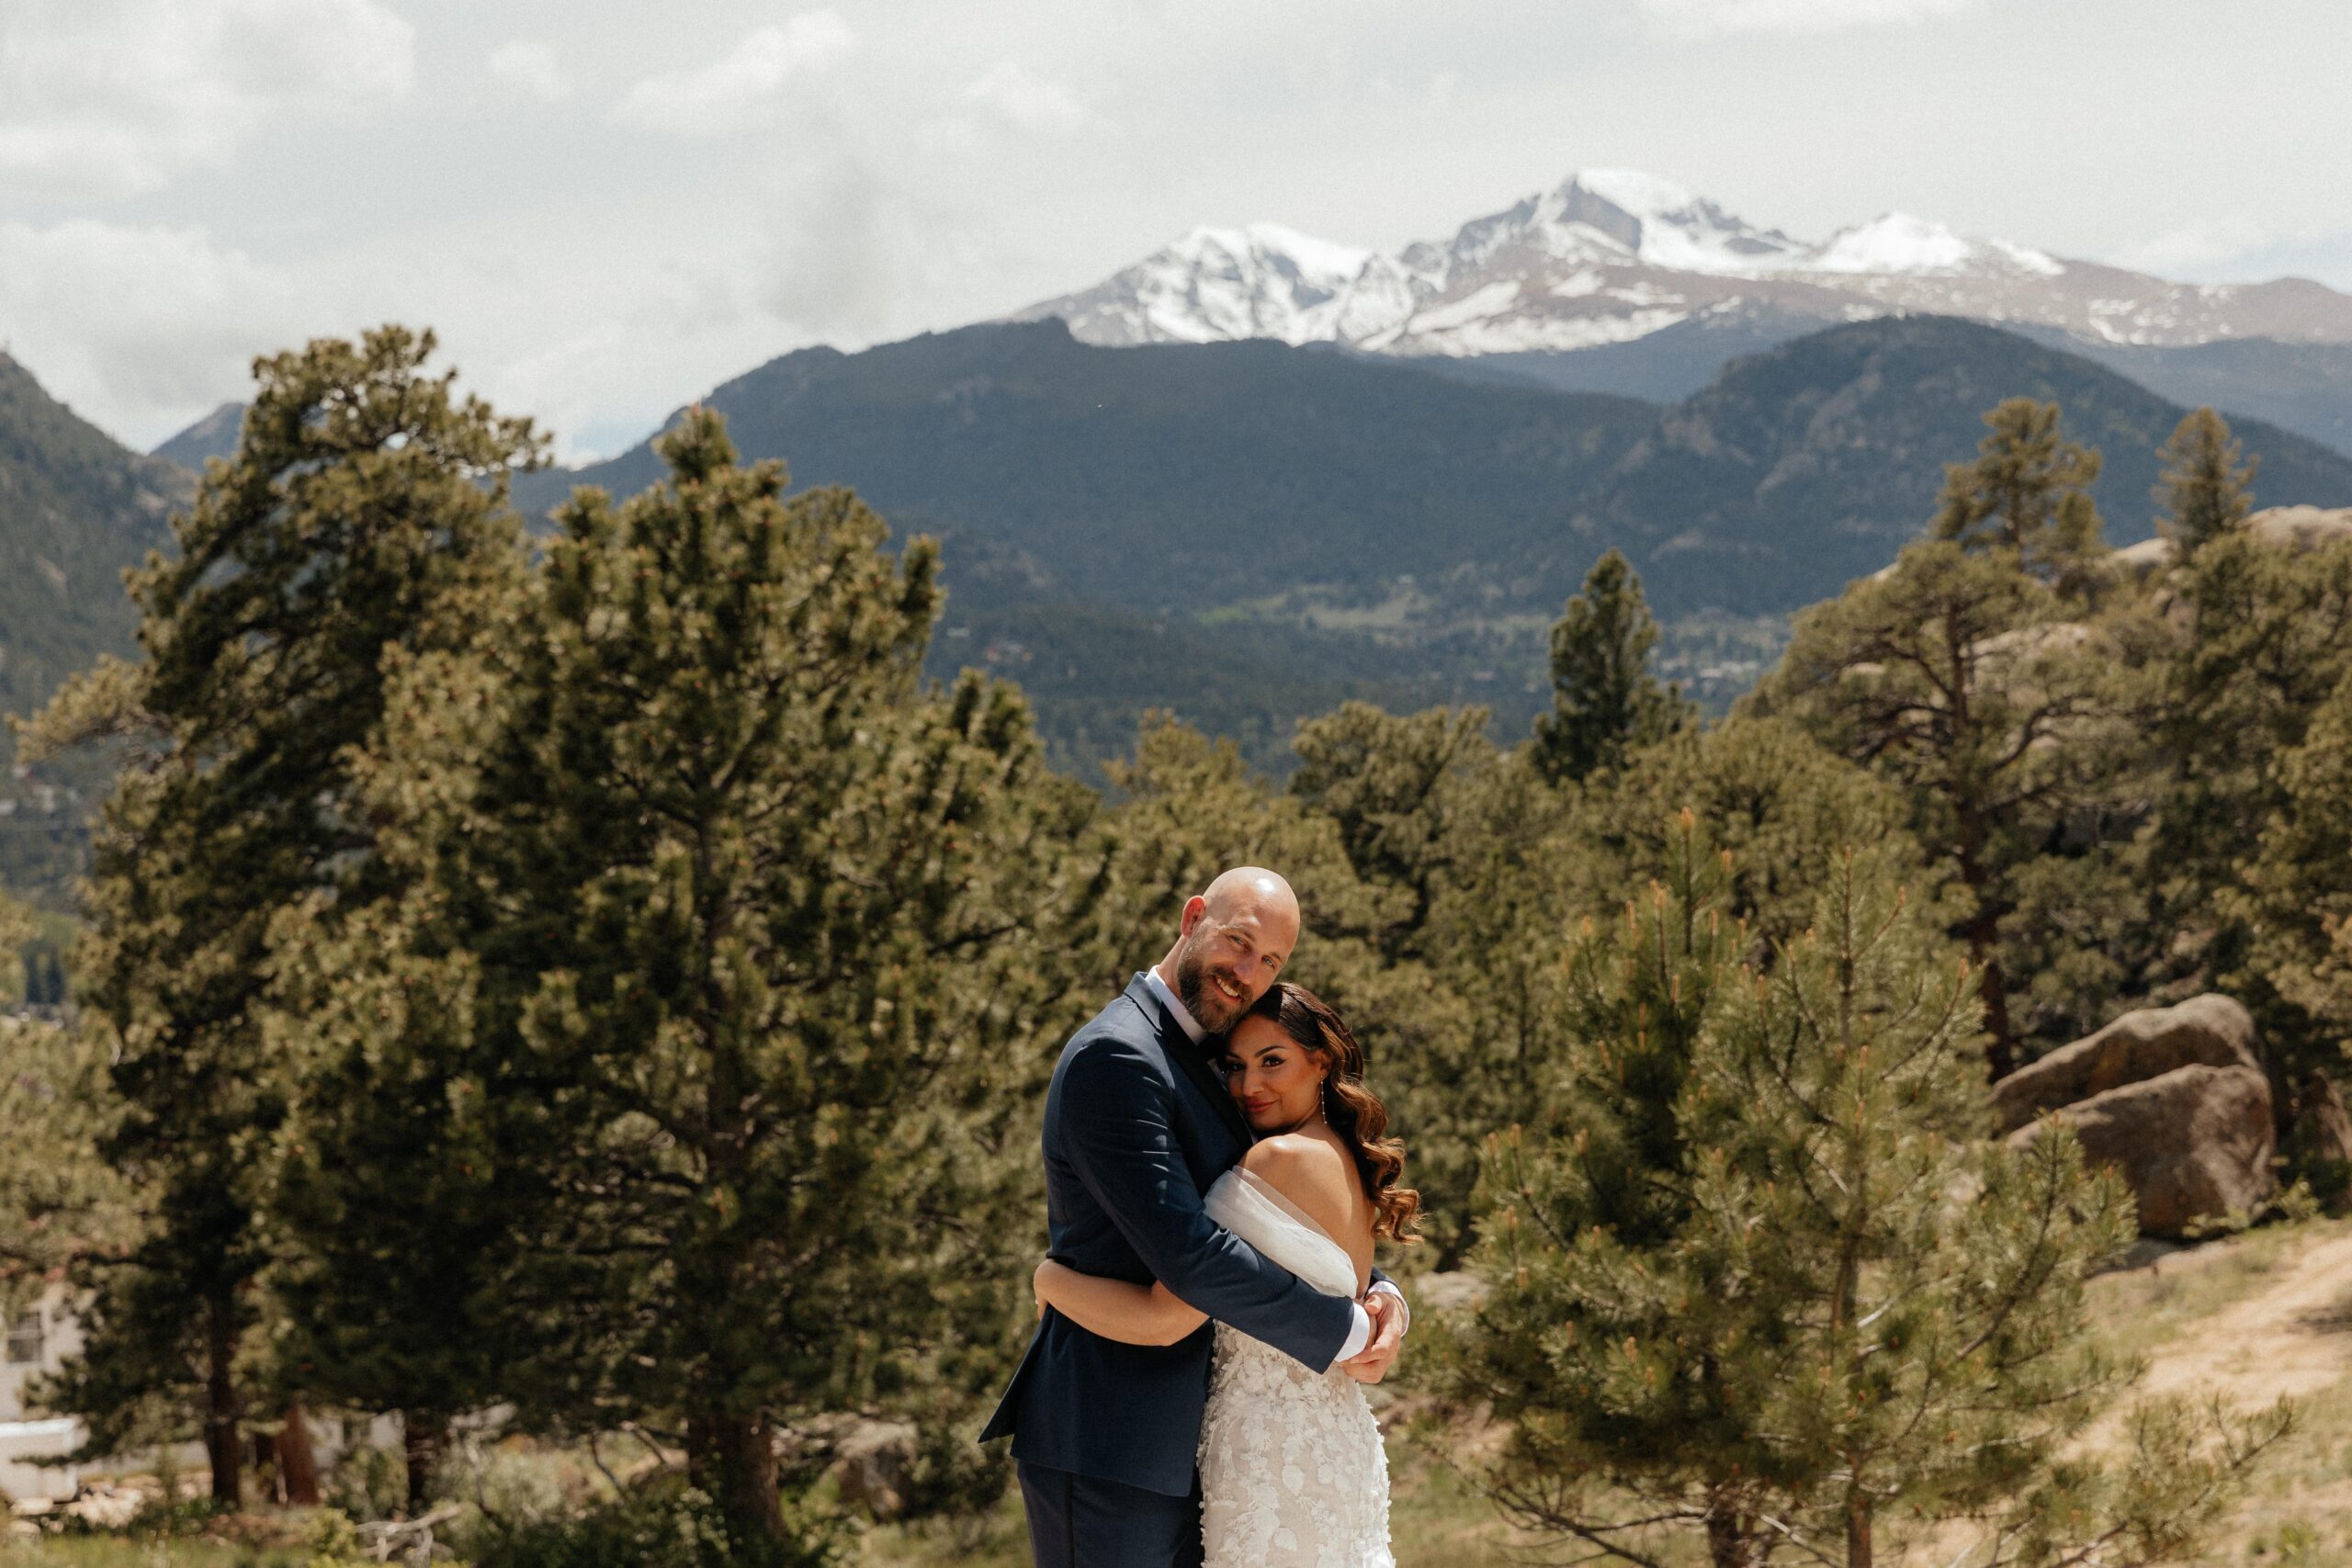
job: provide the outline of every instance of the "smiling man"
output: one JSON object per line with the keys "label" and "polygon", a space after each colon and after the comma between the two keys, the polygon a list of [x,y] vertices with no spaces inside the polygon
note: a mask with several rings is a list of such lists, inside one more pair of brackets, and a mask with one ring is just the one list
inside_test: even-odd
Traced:
{"label": "smiling man", "polygon": [[[1052,1258],[1083,1273],[1142,1283],[1158,1280],[1191,1306],[1280,1350],[1317,1374],[1337,1366],[1361,1381],[1377,1382],[1395,1358],[1407,1321],[1402,1297],[1380,1276],[1362,1302],[1318,1292],[1207,1217],[1202,1195],[1248,1151],[1251,1134],[1216,1068],[1221,1037],[1270,988],[1301,938],[1300,907],[1288,883],[1269,869],[1241,866],[1226,872],[1183,907],[1180,931],[1165,957],[1074,1035],[1058,1059],[1047,1097],[1043,1141]],[[981,1440],[1012,1435],[1036,1568],[1175,1568],[1202,1561],[1197,1451],[1214,1338],[1210,1323],[1171,1346],[1142,1346],[1107,1339],[1049,1310]]]}

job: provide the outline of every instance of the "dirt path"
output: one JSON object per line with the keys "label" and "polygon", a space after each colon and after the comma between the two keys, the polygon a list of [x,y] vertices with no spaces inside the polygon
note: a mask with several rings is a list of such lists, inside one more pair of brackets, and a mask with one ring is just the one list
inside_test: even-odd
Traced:
{"label": "dirt path", "polygon": [[2352,1370],[2352,1235],[2338,1235],[2282,1259],[2263,1289],[2189,1325],[2182,1335],[2152,1351],[2148,1372],[2138,1392],[2150,1394],[2211,1388],[2246,1408],[2268,1404],[2282,1395],[2302,1396],[2325,1389]]}

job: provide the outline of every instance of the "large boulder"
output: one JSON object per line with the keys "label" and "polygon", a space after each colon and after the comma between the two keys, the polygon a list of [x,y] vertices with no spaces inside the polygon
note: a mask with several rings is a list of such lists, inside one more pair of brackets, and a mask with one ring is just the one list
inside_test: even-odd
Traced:
{"label": "large boulder", "polygon": [[2275,1193],[2273,1108],[2268,1078],[2257,1066],[2199,1063],[2103,1090],[2061,1109],[2011,1134],[2011,1145],[2023,1145],[2062,1122],[2073,1128],[2089,1161],[2116,1168],[2138,1199],[2140,1229],[2147,1235],[2181,1236],[2198,1222],[2252,1213]]}
{"label": "large boulder", "polygon": [[2000,1133],[2013,1133],[2046,1111],[2071,1106],[2118,1088],[2151,1079],[2186,1066],[2243,1067],[2263,1077],[2254,1021],[2243,1006],[2227,997],[2207,993],[2169,1008],[2144,1010],[2124,1015],[2093,1035],[2048,1055],[1996,1083],[1992,1093]]}
{"label": "large boulder", "polygon": [[2118,574],[2134,581],[2141,581],[2160,573],[2171,566],[2177,553],[2173,542],[2167,538],[2159,536],[2111,550],[2108,558],[2109,565]]}
{"label": "large boulder", "polygon": [[855,1423],[839,1436],[833,1446],[834,1461],[828,1472],[834,1479],[843,1502],[861,1508],[880,1521],[894,1518],[904,1509],[921,1436],[913,1424],[870,1418]]}
{"label": "large boulder", "polygon": [[2352,536],[2352,509],[2329,509],[2308,505],[2272,507],[2253,513],[2245,522],[2245,529],[2256,538],[2299,552]]}
{"label": "large boulder", "polygon": [[776,1450],[780,1461],[788,1466],[813,1464],[835,1481],[842,1500],[884,1521],[897,1517],[905,1507],[922,1438],[914,1424],[846,1411],[814,1416],[777,1432]]}

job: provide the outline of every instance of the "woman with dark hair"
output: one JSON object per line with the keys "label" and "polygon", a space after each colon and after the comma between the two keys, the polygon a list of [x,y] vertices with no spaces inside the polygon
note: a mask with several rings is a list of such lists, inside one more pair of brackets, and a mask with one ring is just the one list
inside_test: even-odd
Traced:
{"label": "woman with dark hair", "polygon": [[[1363,1052],[1336,1011],[1302,987],[1277,982],[1235,1026],[1225,1045],[1226,1087],[1257,1139],[1241,1162],[1206,1192],[1205,1210],[1217,1224],[1321,1292],[1359,1295],[1368,1285],[1376,1240],[1413,1243],[1419,1194],[1399,1185],[1405,1148],[1386,1134],[1387,1111],[1363,1082]],[[1320,1373],[1220,1322],[1199,1452],[1205,1568],[1394,1568],[1387,1538],[1388,1485],[1381,1437],[1359,1385],[1338,1369]],[[1147,1285],[1082,1274],[1049,1259],[1035,1271],[1037,1301],[1095,1334],[1131,1344],[1172,1345],[1197,1330],[1205,1318],[1158,1282]]]}

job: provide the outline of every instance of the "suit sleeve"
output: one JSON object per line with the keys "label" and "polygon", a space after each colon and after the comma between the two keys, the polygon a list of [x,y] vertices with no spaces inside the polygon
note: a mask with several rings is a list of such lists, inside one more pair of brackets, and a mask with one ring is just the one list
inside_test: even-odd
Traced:
{"label": "suit sleeve", "polygon": [[1064,1154],[1086,1188],[1154,1276],[1188,1304],[1290,1355],[1317,1372],[1329,1367],[1353,1325],[1354,1303],[1316,1291],[1213,1222],[1173,1137],[1170,1086],[1140,1052],[1113,1037],[1095,1040],[1069,1064],[1061,1094],[1060,1128]]}

